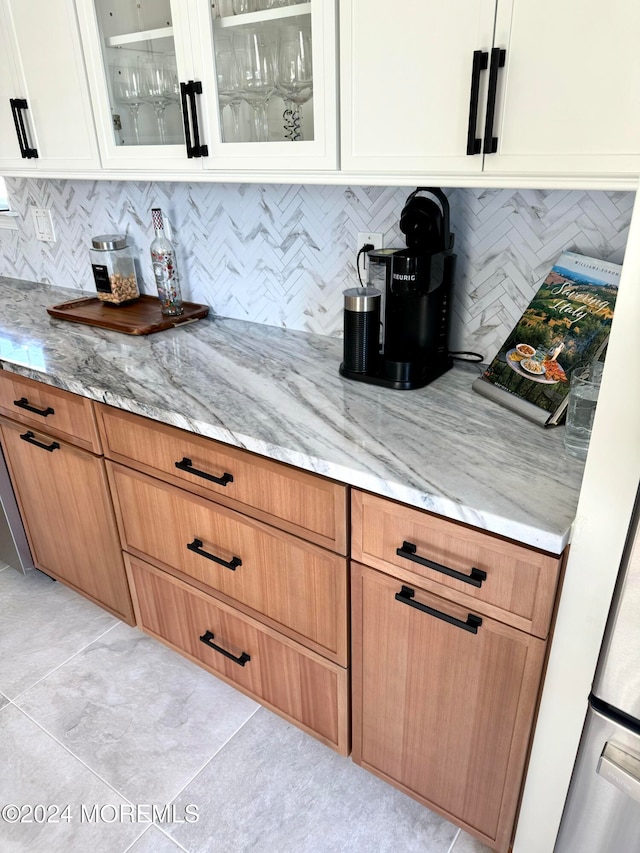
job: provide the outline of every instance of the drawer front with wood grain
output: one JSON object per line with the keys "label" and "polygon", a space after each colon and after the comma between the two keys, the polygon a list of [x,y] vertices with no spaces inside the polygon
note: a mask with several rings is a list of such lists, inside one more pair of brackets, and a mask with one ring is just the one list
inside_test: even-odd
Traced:
{"label": "drawer front with wood grain", "polygon": [[189,583],[193,579],[250,610],[250,614],[346,667],[347,661],[347,572],[346,559],[188,492],[115,463],[107,462],[110,480],[112,484],[123,548],[130,553],[157,561],[156,565],[177,569]]}
{"label": "drawer front with wood grain", "polygon": [[488,615],[540,637],[546,637],[549,629],[562,560],[558,558],[398,503],[362,492],[352,490],[352,553],[353,559],[412,582],[419,582],[426,589],[481,609]]}
{"label": "drawer front with wood grain", "polygon": [[302,647],[202,592],[137,559],[126,556],[130,575],[138,625],[147,632],[299,726],[342,754],[348,754],[348,671]]}
{"label": "drawer front with wood grain", "polygon": [[0,417],[0,436],[36,567],[72,587],[132,625],[133,613],[106,473],[104,460],[89,452],[39,431],[35,431]]}
{"label": "drawer front with wood grain", "polygon": [[95,453],[101,453],[101,446],[92,402],[84,397],[0,369],[0,413],[14,420],[69,441]]}
{"label": "drawer front with wood grain", "polygon": [[546,642],[496,621],[379,572],[352,563],[353,636],[353,702],[354,710],[353,759],[502,851],[507,850],[512,833],[536,706]]}
{"label": "drawer front with wood grain", "polygon": [[106,456],[209,498],[342,554],[347,554],[347,487],[343,485],[179,429],[165,425],[100,404],[98,409]]}

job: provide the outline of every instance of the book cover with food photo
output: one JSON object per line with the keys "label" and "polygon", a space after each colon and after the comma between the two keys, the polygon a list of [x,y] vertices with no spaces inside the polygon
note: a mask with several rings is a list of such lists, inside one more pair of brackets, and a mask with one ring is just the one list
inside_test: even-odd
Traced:
{"label": "book cover with food photo", "polygon": [[613,316],[621,269],[620,265],[571,252],[564,252],[554,265],[515,327],[487,369],[473,384],[474,390],[544,426],[557,424],[566,409],[570,377],[574,371],[587,369],[592,361],[600,356],[606,345]]}

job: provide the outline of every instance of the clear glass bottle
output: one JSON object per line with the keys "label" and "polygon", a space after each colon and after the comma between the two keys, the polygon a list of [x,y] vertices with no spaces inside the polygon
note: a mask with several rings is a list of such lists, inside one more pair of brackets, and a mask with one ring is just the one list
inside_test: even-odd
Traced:
{"label": "clear glass bottle", "polygon": [[156,207],[152,212],[152,220],[155,233],[155,237],[150,246],[150,250],[155,280],[161,307],[162,314],[166,316],[177,316],[183,313],[181,290],[173,245],[164,232],[164,224],[162,210]]}

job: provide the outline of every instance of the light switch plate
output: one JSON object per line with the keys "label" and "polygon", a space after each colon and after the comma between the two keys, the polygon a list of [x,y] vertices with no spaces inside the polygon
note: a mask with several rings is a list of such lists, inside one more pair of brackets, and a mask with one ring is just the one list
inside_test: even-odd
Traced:
{"label": "light switch plate", "polygon": [[42,208],[32,207],[31,210],[35,228],[36,238],[40,241],[55,243],[56,239],[50,210]]}

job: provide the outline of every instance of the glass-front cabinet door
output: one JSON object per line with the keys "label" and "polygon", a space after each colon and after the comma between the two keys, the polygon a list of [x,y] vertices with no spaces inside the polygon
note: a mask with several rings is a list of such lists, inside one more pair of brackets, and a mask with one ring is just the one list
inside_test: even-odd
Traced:
{"label": "glass-front cabinet door", "polygon": [[77,2],[105,168],[173,171],[232,170],[277,171],[337,169],[336,16],[336,0],[83,0]]}
{"label": "glass-front cabinet door", "polygon": [[264,170],[337,169],[336,12],[334,0],[218,0],[213,4],[203,3],[198,6],[199,20],[192,30],[201,34],[200,43],[203,87],[216,93],[213,99],[206,98],[207,137],[211,140],[211,155],[203,164],[204,168],[242,168]]}
{"label": "glass-front cabinet door", "polygon": [[[190,108],[195,104],[195,95],[190,97],[194,77],[189,14],[190,0],[76,0],[87,62],[103,163],[106,168],[193,171],[201,170],[198,157],[187,151],[187,135],[194,137]],[[188,135],[185,131],[183,102],[187,102]]]}

